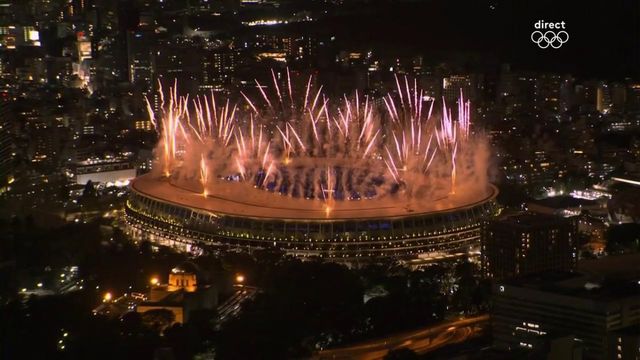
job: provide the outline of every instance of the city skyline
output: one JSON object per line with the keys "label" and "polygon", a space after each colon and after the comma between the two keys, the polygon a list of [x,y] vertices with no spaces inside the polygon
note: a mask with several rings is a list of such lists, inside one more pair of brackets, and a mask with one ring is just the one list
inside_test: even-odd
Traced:
{"label": "city skyline", "polygon": [[630,359],[640,357],[640,123],[640,2],[627,0],[593,3],[540,1],[482,0],[469,3],[427,0],[0,0],[0,320],[0,358],[5,359],[290,359]]}

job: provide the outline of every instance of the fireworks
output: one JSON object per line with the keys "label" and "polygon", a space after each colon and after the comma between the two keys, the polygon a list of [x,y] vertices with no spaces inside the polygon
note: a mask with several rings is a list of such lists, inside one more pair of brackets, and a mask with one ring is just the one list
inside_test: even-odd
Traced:
{"label": "fireworks", "polygon": [[204,155],[201,155],[200,170],[200,180],[202,187],[203,188],[202,193],[204,197],[207,197],[208,193],[207,189],[209,180],[208,181],[209,173],[209,172]]}
{"label": "fireworks", "polygon": [[240,102],[221,101],[213,95],[191,98],[177,96],[177,83],[171,87],[167,102],[161,88],[161,114],[155,114],[148,102],[149,117],[159,131],[158,162],[164,175],[176,182],[199,182],[202,194],[206,196],[216,192],[215,182],[228,181],[250,185],[253,189],[273,192],[296,198],[324,200],[327,217],[336,206],[336,201],[403,196],[413,199],[437,198],[443,194],[455,194],[460,187],[486,186],[486,155],[484,139],[470,132],[470,104],[460,93],[456,114],[442,100],[441,111],[436,117],[434,111],[435,105],[413,81],[396,77],[396,90],[378,100],[358,94],[333,101],[326,97],[310,76],[300,97],[292,87],[290,75],[287,70],[285,86],[281,86],[276,75],[272,70],[272,84],[264,85],[256,81],[256,98],[242,92]]}

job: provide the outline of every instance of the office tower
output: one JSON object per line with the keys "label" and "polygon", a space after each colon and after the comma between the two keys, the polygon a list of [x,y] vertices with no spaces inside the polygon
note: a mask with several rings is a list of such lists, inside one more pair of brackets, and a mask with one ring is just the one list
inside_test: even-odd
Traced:
{"label": "office tower", "polygon": [[573,220],[544,214],[523,213],[487,222],[483,227],[481,238],[482,260],[482,268],[484,276],[496,279],[503,279],[546,270],[570,270],[576,267],[576,239],[577,225]]}

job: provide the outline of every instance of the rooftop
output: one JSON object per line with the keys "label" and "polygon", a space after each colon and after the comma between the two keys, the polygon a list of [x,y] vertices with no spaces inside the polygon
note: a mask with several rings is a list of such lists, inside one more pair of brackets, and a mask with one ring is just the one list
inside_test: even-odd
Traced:
{"label": "rooftop", "polygon": [[588,259],[580,260],[577,265],[578,270],[582,273],[609,278],[623,279],[634,280],[632,279],[640,280],[640,253],[630,253],[632,254],[612,255],[597,259]]}
{"label": "rooftop", "polygon": [[568,221],[563,218],[556,216],[544,214],[528,212],[502,217],[498,219],[494,220],[494,223],[501,225],[509,225],[512,227],[517,227],[525,229],[529,228],[542,227],[547,226],[552,223],[564,222]]}
{"label": "rooftop", "polygon": [[591,274],[575,273],[559,271],[549,271],[528,275],[507,281],[506,283],[513,286],[531,289],[552,294],[600,301],[621,300],[625,298],[634,297],[640,298],[640,284],[636,279],[632,280],[624,279],[595,277]]}
{"label": "rooftop", "polygon": [[558,209],[572,208],[582,206],[593,206],[598,204],[596,201],[576,198],[569,196],[557,196],[543,199],[530,201],[532,203],[542,206]]}
{"label": "rooftop", "polygon": [[285,196],[263,190],[258,190],[245,184],[216,180],[208,190],[209,194],[206,198],[199,191],[200,185],[196,183],[184,186],[175,185],[165,178],[150,174],[146,174],[135,179],[131,185],[132,190],[146,196],[163,202],[185,207],[199,209],[219,214],[255,218],[277,218],[313,220],[334,219],[357,219],[398,218],[436,212],[447,212],[471,208],[495,198],[498,191],[492,184],[483,192],[462,192],[431,200],[410,199],[406,200],[400,197],[389,196],[385,198],[367,200],[337,201],[331,205],[331,210],[327,212],[327,204],[319,200],[310,200]]}

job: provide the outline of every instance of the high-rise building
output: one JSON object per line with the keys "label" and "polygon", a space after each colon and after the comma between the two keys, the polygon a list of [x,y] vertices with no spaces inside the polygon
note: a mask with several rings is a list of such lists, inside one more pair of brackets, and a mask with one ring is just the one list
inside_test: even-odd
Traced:
{"label": "high-rise building", "polygon": [[451,75],[443,78],[442,95],[447,103],[451,106],[457,101],[460,96],[461,91],[465,98],[469,99],[473,99],[475,96],[474,82],[471,75]]}
{"label": "high-rise building", "polygon": [[552,186],[555,182],[563,178],[565,174],[563,167],[567,165],[563,164],[559,164],[553,159],[557,158],[551,153],[540,148],[536,148],[530,156],[531,157],[531,161],[529,165],[529,183],[535,185],[542,187]]}
{"label": "high-rise building", "polygon": [[576,264],[577,225],[574,220],[549,215],[529,213],[522,213],[490,221],[483,226],[481,238],[482,268],[484,276],[496,279],[504,279],[526,274],[549,270],[573,270]]}
{"label": "high-rise building", "polygon": [[626,106],[627,100],[627,89],[625,85],[620,83],[613,83],[611,90],[611,98],[612,110],[619,112],[624,112]]}
{"label": "high-rise building", "polygon": [[203,57],[202,66],[202,77],[200,85],[200,90],[207,90],[222,91],[226,88],[229,88],[233,83],[233,76],[235,73],[238,60],[238,54],[234,49],[224,48],[213,51],[206,52]]}
{"label": "high-rise building", "polygon": [[598,85],[596,93],[596,110],[602,113],[608,113],[611,108],[611,94],[609,85],[601,81]]}
{"label": "high-rise building", "polygon": [[640,326],[640,286],[637,279],[621,281],[620,280],[594,281],[588,276],[574,273],[558,272],[544,272],[494,284],[493,293],[492,323],[494,347],[503,350],[531,352],[529,358],[545,358],[554,344],[563,339],[574,340],[566,344],[563,359],[573,359],[576,352],[582,352],[583,359],[637,359],[640,354],[638,347],[638,337]]}
{"label": "high-rise building", "polygon": [[610,352],[610,359],[640,359],[640,324],[635,324],[614,332],[609,335],[609,343],[611,347]]}
{"label": "high-rise building", "polygon": [[592,112],[597,110],[598,104],[598,91],[599,83],[595,81],[587,81],[582,83],[575,86],[576,104],[578,105],[581,112]]}
{"label": "high-rise building", "polygon": [[128,31],[127,37],[128,71],[129,82],[135,85],[139,85],[147,91],[152,89],[152,47],[154,35],[152,32],[139,30],[135,31]]}
{"label": "high-rise building", "polygon": [[634,111],[640,111],[640,83],[636,82],[634,83],[629,83],[627,89],[627,101],[629,106],[629,110]]}
{"label": "high-rise building", "polygon": [[10,129],[12,125],[11,120],[12,119],[10,106],[9,102],[0,100],[0,190],[10,181],[12,174],[13,150],[12,138]]}
{"label": "high-rise building", "polygon": [[556,74],[544,73],[537,76],[535,87],[535,104],[537,110],[553,113],[560,111],[560,92],[562,85],[562,77]]}

